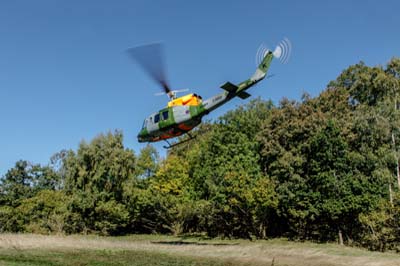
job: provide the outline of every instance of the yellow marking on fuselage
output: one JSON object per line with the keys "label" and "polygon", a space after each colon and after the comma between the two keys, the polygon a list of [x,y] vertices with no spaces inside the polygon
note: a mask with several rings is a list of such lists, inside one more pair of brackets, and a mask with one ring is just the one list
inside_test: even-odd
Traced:
{"label": "yellow marking on fuselage", "polygon": [[199,96],[193,94],[189,94],[175,99],[169,102],[168,103],[168,107],[179,106],[185,105],[188,106],[196,106],[200,104],[201,104],[202,100],[199,97]]}

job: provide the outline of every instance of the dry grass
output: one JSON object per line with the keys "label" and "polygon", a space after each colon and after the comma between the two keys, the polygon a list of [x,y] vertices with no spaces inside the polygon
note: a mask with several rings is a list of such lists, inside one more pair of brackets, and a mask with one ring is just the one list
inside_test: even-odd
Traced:
{"label": "dry grass", "polygon": [[164,254],[182,256],[208,258],[229,261],[239,265],[270,265],[273,260],[275,266],[283,265],[334,266],[339,265],[372,266],[400,266],[400,254],[370,252],[363,250],[330,244],[297,243],[280,240],[250,242],[246,241],[202,241],[194,239],[183,240],[179,238],[160,236],[135,236],[119,238],[109,237],[79,236],[50,236],[23,234],[0,234],[0,249],[11,249],[23,252],[25,250],[47,250],[51,251],[58,250],[109,250],[122,251],[120,250],[159,252]]}

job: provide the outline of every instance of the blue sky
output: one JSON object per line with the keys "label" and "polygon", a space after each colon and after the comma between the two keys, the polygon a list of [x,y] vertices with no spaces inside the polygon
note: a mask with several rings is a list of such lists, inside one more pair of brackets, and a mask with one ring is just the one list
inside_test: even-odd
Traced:
{"label": "blue sky", "polygon": [[[124,51],[129,47],[162,40],[166,45],[168,73],[171,86],[176,89],[188,88],[206,98],[220,92],[219,86],[226,81],[239,82],[249,77],[255,69],[255,56],[258,46],[264,42],[272,48],[284,37],[288,37],[293,45],[292,58],[288,64],[282,65],[275,61],[270,70],[274,77],[264,81],[249,91],[253,96],[273,100],[276,104],[283,97],[299,99],[304,91],[316,96],[345,68],[362,60],[369,65],[384,65],[394,56],[400,56],[400,36],[398,14],[400,7],[399,1],[233,1],[190,1],[160,0],[112,1],[2,0],[0,6],[0,175],[4,174],[19,158],[42,164],[48,163],[50,156],[62,149],[76,149],[81,139],[90,140],[100,133],[120,128],[124,133],[126,146],[138,152],[145,145],[137,143],[136,136],[146,116],[164,106],[168,98],[153,96],[161,89],[137,65],[131,62]],[[239,99],[229,103],[208,117],[213,119],[243,102]],[[162,142],[155,145],[163,155]]]}

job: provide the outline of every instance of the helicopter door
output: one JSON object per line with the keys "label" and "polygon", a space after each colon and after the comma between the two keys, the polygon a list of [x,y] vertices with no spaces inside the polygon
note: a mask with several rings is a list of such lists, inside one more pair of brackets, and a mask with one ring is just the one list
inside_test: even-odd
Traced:
{"label": "helicopter door", "polygon": [[146,120],[148,120],[147,125],[147,129],[149,133],[151,133],[157,131],[159,128],[158,121],[159,123],[160,117],[159,113],[157,113],[152,115]]}
{"label": "helicopter door", "polygon": [[176,123],[180,123],[188,120],[191,118],[190,115],[189,106],[177,106],[173,107],[173,112],[174,118]]}

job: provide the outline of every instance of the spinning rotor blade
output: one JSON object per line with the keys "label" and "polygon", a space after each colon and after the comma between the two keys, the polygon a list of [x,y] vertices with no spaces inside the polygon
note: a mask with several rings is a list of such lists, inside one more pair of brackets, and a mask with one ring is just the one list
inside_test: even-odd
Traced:
{"label": "spinning rotor blade", "polygon": [[292,45],[289,39],[285,38],[277,45],[277,46],[273,52],[274,57],[278,58],[281,62],[281,63],[286,64],[289,60],[291,54],[292,46]]}
{"label": "spinning rotor blade", "polygon": [[170,95],[171,90],[167,82],[165,71],[164,56],[164,46],[160,43],[152,43],[154,44],[149,44],[136,47],[128,49],[127,51],[132,58],[157,82],[162,86],[165,93]]}
{"label": "spinning rotor blade", "polygon": [[169,94],[175,94],[177,93],[189,91],[190,90],[186,88],[186,89],[175,90],[171,90],[169,93],[161,92],[153,94],[156,96],[159,96],[167,94],[171,95]]}

